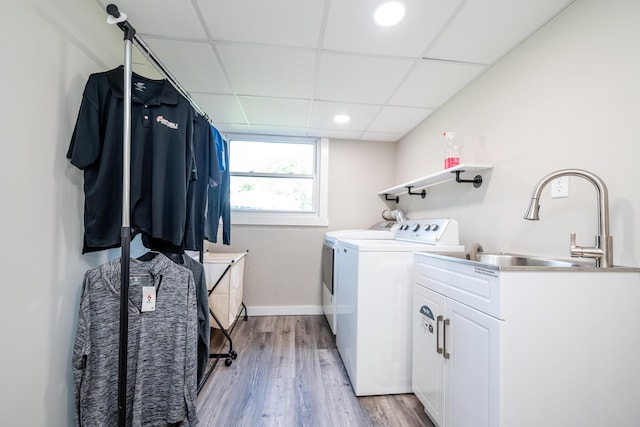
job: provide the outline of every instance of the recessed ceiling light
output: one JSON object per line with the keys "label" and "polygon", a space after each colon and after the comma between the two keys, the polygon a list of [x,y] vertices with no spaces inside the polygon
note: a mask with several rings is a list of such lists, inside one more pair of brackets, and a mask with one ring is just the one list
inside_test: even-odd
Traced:
{"label": "recessed ceiling light", "polygon": [[342,124],[344,123],[348,123],[350,120],[350,116],[344,114],[340,114],[335,116],[334,117],[334,122]]}
{"label": "recessed ceiling light", "polygon": [[381,26],[392,26],[400,22],[403,18],[405,14],[405,8],[403,3],[396,1],[390,1],[382,4],[376,9],[374,15],[374,19],[377,24]]}

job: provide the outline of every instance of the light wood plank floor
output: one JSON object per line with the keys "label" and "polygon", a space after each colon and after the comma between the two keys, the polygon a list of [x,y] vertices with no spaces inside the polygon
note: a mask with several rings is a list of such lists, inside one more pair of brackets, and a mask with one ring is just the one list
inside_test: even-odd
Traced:
{"label": "light wood plank floor", "polygon": [[[336,348],[335,340],[324,317],[320,316],[284,316],[250,317],[248,321],[239,320],[232,334],[234,348],[239,355],[228,368],[221,359],[198,396],[197,412],[202,426],[244,426],[248,427],[267,426],[295,427],[300,426],[325,427],[358,426],[422,426],[433,427],[424,412],[422,405],[413,394],[399,395],[356,397],[351,388],[348,377]],[[212,352],[228,352],[228,347],[222,339],[222,334],[214,328],[212,338]]]}

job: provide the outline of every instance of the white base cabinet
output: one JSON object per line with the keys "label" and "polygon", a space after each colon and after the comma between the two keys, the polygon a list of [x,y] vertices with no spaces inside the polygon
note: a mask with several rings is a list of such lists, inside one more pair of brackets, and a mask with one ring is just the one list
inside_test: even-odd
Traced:
{"label": "white base cabinet", "polygon": [[[498,370],[500,325],[501,321],[419,285],[415,283],[413,297],[414,303],[413,312],[419,314],[414,316],[412,366],[414,374],[413,391],[425,406],[426,411],[437,426],[496,426],[498,410],[498,383],[496,374]],[[433,314],[433,320],[425,312]]]}
{"label": "white base cabinet", "polygon": [[437,427],[636,427],[640,426],[640,339],[636,330],[640,324],[640,269],[620,268],[606,269],[502,270],[458,259],[418,252],[414,257],[413,314],[412,389]]}

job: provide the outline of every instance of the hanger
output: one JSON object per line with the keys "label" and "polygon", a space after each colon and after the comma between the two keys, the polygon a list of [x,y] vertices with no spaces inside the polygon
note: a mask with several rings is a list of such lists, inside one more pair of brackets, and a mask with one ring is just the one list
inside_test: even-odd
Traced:
{"label": "hanger", "polygon": [[183,254],[178,253],[174,253],[162,251],[151,250],[137,258],[140,261],[150,261],[156,258],[157,254],[161,254],[168,258],[175,263],[180,265],[184,264],[184,259]]}
{"label": "hanger", "polygon": [[160,252],[152,250],[144,254],[137,258],[137,260],[142,261],[150,261],[154,259]]}
{"label": "hanger", "polygon": [[180,265],[184,264],[184,261],[183,254],[166,252],[160,252],[168,258],[175,263]]}

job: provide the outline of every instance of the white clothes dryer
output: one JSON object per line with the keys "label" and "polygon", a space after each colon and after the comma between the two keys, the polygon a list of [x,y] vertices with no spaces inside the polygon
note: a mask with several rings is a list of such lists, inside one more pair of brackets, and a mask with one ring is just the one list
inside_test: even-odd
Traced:
{"label": "white clothes dryer", "polygon": [[383,221],[373,225],[368,229],[337,230],[325,233],[325,237],[322,252],[322,280],[323,284],[322,288],[323,312],[334,335],[336,334],[336,320],[335,297],[336,288],[335,271],[335,250],[338,240],[343,239],[376,239],[380,240],[395,239],[396,232],[400,225],[394,221]]}
{"label": "white clothes dryer", "polygon": [[336,295],[337,347],[351,382],[352,387],[356,396],[407,393],[411,393],[412,341],[412,269],[414,252],[433,252],[464,257],[464,246],[459,245],[457,221],[450,219],[406,220],[397,231],[395,239],[379,240],[364,240],[354,239],[338,240],[336,247]]}

